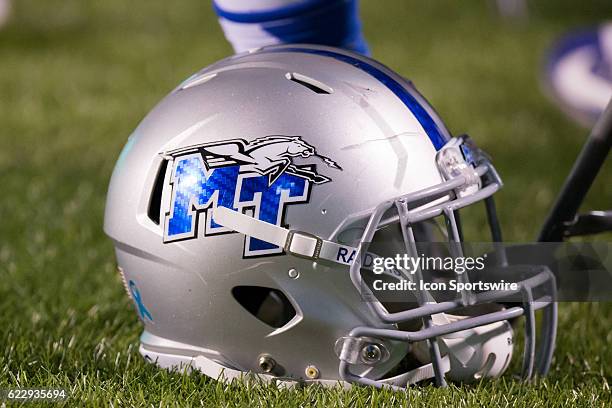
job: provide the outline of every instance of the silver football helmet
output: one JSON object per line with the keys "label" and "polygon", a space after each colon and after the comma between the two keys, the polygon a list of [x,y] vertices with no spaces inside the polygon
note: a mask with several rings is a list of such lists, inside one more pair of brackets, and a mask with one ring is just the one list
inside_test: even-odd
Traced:
{"label": "silver football helmet", "polygon": [[[431,378],[440,386],[448,379],[466,381],[499,376],[508,368],[514,347],[513,322],[525,315],[524,378],[547,373],[553,352],[556,323],[554,279],[546,268],[538,268],[512,292],[521,296],[520,303],[504,302],[507,292],[461,290],[456,297],[443,299],[420,286],[388,299],[372,283],[377,276],[386,283],[427,280],[428,272],[418,268],[411,273],[385,266],[382,275],[372,274],[372,257],[420,254],[417,244],[445,240],[453,257],[462,257],[459,209],[485,200],[494,242],[502,240],[492,196],[503,184],[487,157],[466,137],[452,137],[432,108],[407,80],[370,58],[330,47],[297,45],[267,47],[227,58],[193,75],[162,100],[133,132],[119,158],[109,186],[104,229],[114,242],[119,270],[144,326],[139,352],[148,360],[164,367],[190,366],[215,379],[233,379],[252,373],[258,378],[288,384],[316,382],[328,385],[357,383],[379,387],[401,387]],[[543,309],[540,349],[536,354],[534,312]],[[467,283],[470,275],[450,270],[450,278]],[[500,255],[494,268],[510,268]],[[544,287],[548,295],[536,296],[534,290]]]}

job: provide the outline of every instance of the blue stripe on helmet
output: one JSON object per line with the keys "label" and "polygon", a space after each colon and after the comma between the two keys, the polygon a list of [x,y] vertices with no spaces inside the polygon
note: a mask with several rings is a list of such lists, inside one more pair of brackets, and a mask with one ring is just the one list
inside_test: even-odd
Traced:
{"label": "blue stripe on helmet", "polygon": [[374,77],[381,82],[399,98],[408,108],[417,119],[427,134],[436,150],[440,150],[448,141],[449,139],[428,112],[408,90],[385,72],[367,62],[349,55],[344,54],[328,50],[301,48],[286,48],[270,49],[264,52],[299,52],[320,55],[330,57],[350,64],[366,72]]}

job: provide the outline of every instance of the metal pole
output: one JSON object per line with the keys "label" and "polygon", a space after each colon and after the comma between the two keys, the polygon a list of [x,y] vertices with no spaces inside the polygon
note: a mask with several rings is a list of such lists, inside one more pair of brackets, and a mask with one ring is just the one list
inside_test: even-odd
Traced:
{"label": "metal pole", "polygon": [[563,240],[568,224],[574,220],[578,210],[597,175],[604,163],[612,145],[612,99],[593,128],[567,179],[560,193],[541,230],[538,241],[543,242],[559,242]]}

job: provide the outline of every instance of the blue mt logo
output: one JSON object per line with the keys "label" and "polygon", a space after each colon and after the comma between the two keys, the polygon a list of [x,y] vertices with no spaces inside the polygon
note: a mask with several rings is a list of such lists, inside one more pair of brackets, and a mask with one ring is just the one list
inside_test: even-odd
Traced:
{"label": "blue mt logo", "polygon": [[[250,142],[240,139],[215,142],[173,150],[163,154],[173,158],[172,172],[170,182],[172,189],[170,211],[166,214],[164,228],[164,243],[198,237],[199,216],[205,216],[204,236],[234,232],[214,222],[214,208],[221,206],[243,213],[247,213],[260,220],[279,226],[283,225],[286,206],[290,204],[308,203],[312,185],[330,182],[330,178],[318,173],[314,164],[297,165],[292,162],[294,158],[317,157],[329,167],[342,170],[336,162],[317,153],[315,148],[304,141],[298,136],[267,136]],[[243,256],[248,257],[283,253],[283,249],[275,245],[246,236]]]}

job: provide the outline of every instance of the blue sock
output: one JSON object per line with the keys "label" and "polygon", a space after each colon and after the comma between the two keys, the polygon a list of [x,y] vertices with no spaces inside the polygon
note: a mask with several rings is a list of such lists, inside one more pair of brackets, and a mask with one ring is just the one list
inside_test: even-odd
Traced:
{"label": "blue sock", "polygon": [[297,43],[306,43],[336,46],[368,55],[369,50],[361,29],[361,23],[358,12],[358,0],[214,0],[213,5],[226,37],[237,53],[250,49],[274,44]]}

